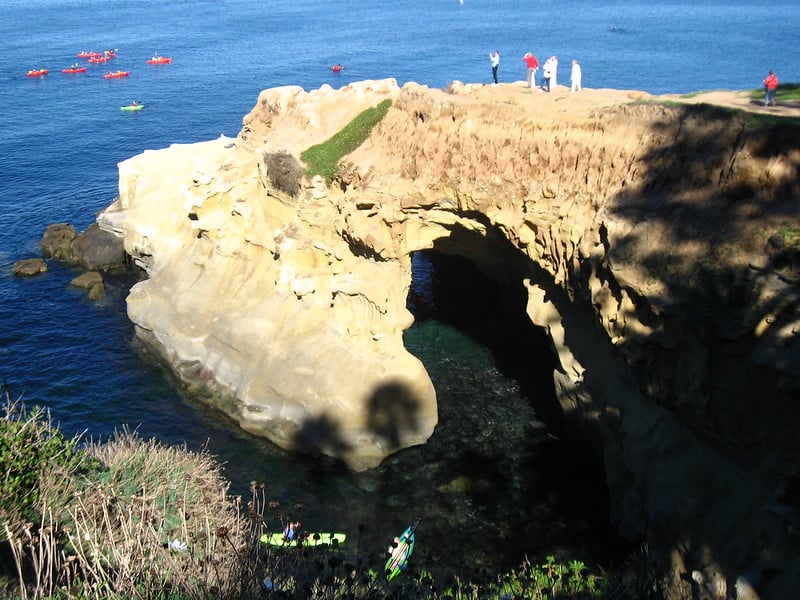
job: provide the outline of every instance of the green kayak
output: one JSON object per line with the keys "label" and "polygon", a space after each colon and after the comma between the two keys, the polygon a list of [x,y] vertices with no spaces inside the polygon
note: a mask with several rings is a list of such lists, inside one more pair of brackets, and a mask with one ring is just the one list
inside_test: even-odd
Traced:
{"label": "green kayak", "polygon": [[389,581],[390,581],[400,573],[406,569],[408,561],[415,547],[415,531],[418,521],[406,529],[397,540],[396,546],[390,549],[390,556],[385,565],[385,572]]}
{"label": "green kayak", "polygon": [[342,533],[310,533],[306,536],[301,536],[293,540],[287,540],[282,532],[276,533],[267,533],[261,536],[260,541],[263,543],[278,547],[285,547],[301,545],[306,546],[335,545],[340,545],[344,543],[346,539],[346,534]]}
{"label": "green kayak", "polygon": [[127,105],[119,108],[123,111],[137,111],[143,109],[145,105],[143,104],[139,104],[135,105]]}

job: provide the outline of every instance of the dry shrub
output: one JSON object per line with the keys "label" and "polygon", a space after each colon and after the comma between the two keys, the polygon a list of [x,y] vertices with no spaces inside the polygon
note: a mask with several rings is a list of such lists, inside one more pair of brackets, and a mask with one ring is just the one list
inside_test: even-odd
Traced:
{"label": "dry shrub", "polygon": [[294,198],[300,193],[300,181],[304,175],[304,170],[300,163],[290,154],[284,151],[273,153],[266,153],[264,159],[268,176],[275,188],[285,193]]}
{"label": "dry shrub", "polygon": [[66,590],[83,598],[148,598],[152,597],[209,598],[243,598],[258,588],[257,557],[260,520],[253,517],[257,510],[251,506],[251,519],[242,518],[239,497],[228,497],[228,484],[222,477],[218,463],[205,452],[198,453],[143,440],[125,431],[106,443],[91,444],[87,452],[99,465],[91,474],[71,482],[55,472],[43,481],[41,492],[43,522],[29,526],[11,541],[21,580],[25,574],[28,586],[21,586],[21,597],[45,598]]}

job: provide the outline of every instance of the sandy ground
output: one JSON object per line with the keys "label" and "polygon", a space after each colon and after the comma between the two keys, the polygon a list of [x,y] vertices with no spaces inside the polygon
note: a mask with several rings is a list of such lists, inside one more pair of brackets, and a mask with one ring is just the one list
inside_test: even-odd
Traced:
{"label": "sandy ground", "polygon": [[537,114],[580,113],[587,113],[599,107],[630,102],[637,100],[661,100],[692,104],[703,103],[780,116],[800,117],[800,100],[778,102],[776,106],[767,107],[763,105],[763,98],[752,100],[750,91],[714,91],[699,93],[689,97],[676,94],[652,95],[646,92],[633,90],[605,89],[584,88],[581,92],[571,93],[568,87],[560,85],[550,93],[528,89],[523,80],[512,83],[494,85],[486,84],[466,84],[465,91],[477,99],[484,101],[499,101],[528,106],[535,109]]}

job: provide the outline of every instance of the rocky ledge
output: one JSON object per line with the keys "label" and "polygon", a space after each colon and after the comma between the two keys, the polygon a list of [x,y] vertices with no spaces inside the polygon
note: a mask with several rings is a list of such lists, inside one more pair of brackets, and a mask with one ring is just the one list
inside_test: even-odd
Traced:
{"label": "rocky ledge", "polygon": [[[708,585],[735,585],[737,577],[773,594],[799,588],[797,399],[800,385],[797,236],[800,156],[794,128],[706,104],[664,103],[639,92],[596,90],[540,94],[518,85],[453,85],[445,91],[387,80],[310,91],[291,86],[263,91],[237,137],[150,151],[120,163],[120,198],[97,219],[102,228],[123,236],[126,250],[150,275],[131,290],[127,310],[138,331],[187,384],[242,425],[286,448],[318,452],[342,459],[355,469],[370,468],[398,449],[425,442],[437,423],[436,393],[421,363],[404,349],[402,335],[413,321],[406,307],[413,252],[428,249],[464,256],[500,285],[512,310],[521,310],[549,335],[557,362],[552,378],[566,421],[592,438],[605,461],[613,514],[623,534],[648,541],[651,555],[669,563],[677,579],[692,571]],[[361,112],[391,98],[391,108],[363,145],[345,158],[332,182],[301,177],[296,188],[278,185],[269,161],[277,155],[294,157],[331,137]]]}

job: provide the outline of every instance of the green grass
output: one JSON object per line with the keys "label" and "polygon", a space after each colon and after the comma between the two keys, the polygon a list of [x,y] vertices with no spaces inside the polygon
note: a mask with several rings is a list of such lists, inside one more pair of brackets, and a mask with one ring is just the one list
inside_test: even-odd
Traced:
{"label": "green grass", "polygon": [[387,113],[392,101],[387,99],[375,106],[364,111],[357,116],[341,130],[324,142],[306,149],[300,156],[301,160],[307,165],[307,172],[309,176],[319,175],[324,177],[329,183],[338,171],[341,158],[357,149],[367,138],[376,124],[380,122]]}
{"label": "green grass", "polygon": [[786,222],[783,227],[776,232],[782,235],[786,243],[787,247],[800,249],[800,227],[794,226]]}
{"label": "green grass", "polygon": [[[775,95],[776,102],[785,101],[793,101],[800,100],[800,84],[796,83],[791,83],[785,84],[781,83]],[[763,99],[764,95],[764,91],[763,88],[758,88],[750,91],[750,96],[754,99]]]}

